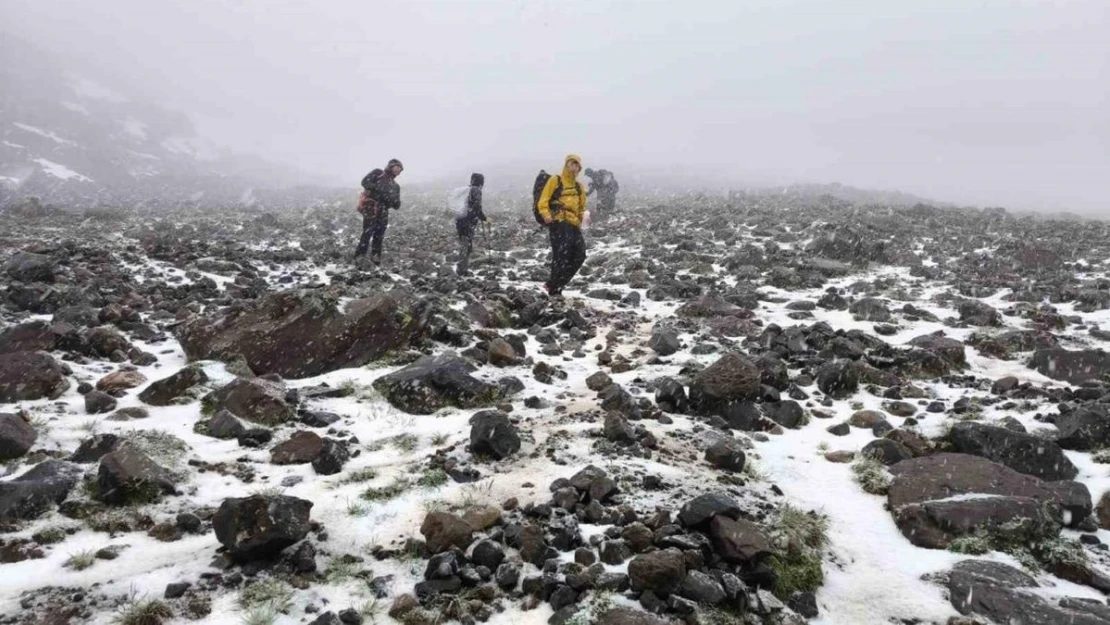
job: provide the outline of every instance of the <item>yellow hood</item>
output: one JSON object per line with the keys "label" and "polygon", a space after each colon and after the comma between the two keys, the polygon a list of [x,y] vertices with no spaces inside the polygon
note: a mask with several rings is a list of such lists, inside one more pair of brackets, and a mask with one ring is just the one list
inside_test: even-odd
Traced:
{"label": "yellow hood", "polygon": [[561,176],[563,180],[564,187],[568,187],[573,186],[576,181],[576,174],[572,173],[569,168],[569,164],[572,162],[578,163],[581,171],[582,161],[581,157],[575,154],[571,154],[566,157]]}

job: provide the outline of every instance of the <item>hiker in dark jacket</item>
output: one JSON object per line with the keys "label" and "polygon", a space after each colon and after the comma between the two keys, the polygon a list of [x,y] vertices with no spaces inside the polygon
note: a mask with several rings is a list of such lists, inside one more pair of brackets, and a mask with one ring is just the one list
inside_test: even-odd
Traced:
{"label": "hiker in dark jacket", "polygon": [[615,208],[616,197],[619,190],[619,185],[611,172],[607,170],[595,170],[587,168],[584,173],[590,180],[587,194],[593,194],[596,190],[598,198],[598,217],[607,216],[613,212]]}
{"label": "hiker in dark jacket", "polygon": [[484,176],[479,173],[472,173],[470,180],[470,184],[466,199],[465,214],[456,218],[456,227],[459,243],[459,262],[457,268],[458,276],[468,276],[469,257],[472,251],[474,234],[479,221],[489,222],[482,209],[482,192],[484,184]]}
{"label": "hiker in dark jacket", "polygon": [[356,263],[365,256],[369,247],[371,261],[375,264],[379,264],[381,260],[382,247],[388,223],[389,210],[396,210],[401,207],[400,189],[395,179],[403,170],[403,165],[398,159],[392,159],[380,174],[375,170],[362,179],[362,185],[366,192],[367,201],[364,206],[360,205],[363,215],[363,231],[355,255]]}

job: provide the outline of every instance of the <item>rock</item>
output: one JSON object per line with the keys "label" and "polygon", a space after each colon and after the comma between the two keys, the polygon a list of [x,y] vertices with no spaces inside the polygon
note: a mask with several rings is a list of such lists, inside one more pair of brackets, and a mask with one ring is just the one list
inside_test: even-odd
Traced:
{"label": "rock", "polygon": [[116,394],[139,386],[145,383],[147,379],[143,374],[136,370],[119,369],[98,380],[96,385],[96,389],[110,394]]}
{"label": "rock", "polygon": [[760,388],[761,373],[751,360],[736,352],[728,352],[718,360],[695,376],[690,387],[690,407],[699,414],[722,416],[730,404],[757,398]]}
{"label": "rock", "polygon": [[881,412],[873,410],[860,410],[852,414],[848,422],[853,427],[870,429],[879,423],[885,420],[885,415]]}
{"label": "rock", "polygon": [[311,625],[342,625],[342,622],[336,614],[330,610],[321,614],[312,621]]}
{"label": "rock", "polygon": [[744,519],[733,519],[719,514],[710,521],[709,530],[709,536],[717,553],[727,561],[745,565],[750,564],[754,565],[772,553],[768,540],[758,526]]}
{"label": "rock", "polygon": [[888,413],[895,416],[905,418],[911,417],[915,415],[917,411],[916,407],[911,403],[903,401],[888,401],[883,403],[883,409]]}
{"label": "rock", "polygon": [[236,417],[229,411],[225,409],[221,409],[208,421],[208,432],[212,437],[220,439],[228,440],[237,438],[243,434],[249,429],[248,425]]}
{"label": "rock", "polygon": [[78,482],[83,472],[81,466],[68,462],[53,460],[47,460],[33,467],[21,475],[10,480],[0,481],[0,520],[31,520],[41,515],[51,507],[64,501]]}
{"label": "rock", "polygon": [[864,456],[878,459],[883,465],[890,466],[914,457],[913,452],[907,447],[901,443],[887,438],[881,438],[869,442],[860,452]]}
{"label": "rock", "polygon": [[464,409],[491,406],[503,396],[500,388],[471,376],[475,368],[459,357],[449,354],[433,356],[424,356],[412,364],[375,380],[373,386],[395,407],[411,414],[431,414],[442,407],[453,406]]}
{"label": "rock", "polygon": [[1082,451],[1088,451],[1102,448],[1110,444],[1110,412],[1103,406],[1089,404],[1059,415],[1056,419],[1056,424],[1058,431],[1056,442],[1061,448]]}
{"label": "rock", "polygon": [[112,359],[113,355],[119,353],[127,354],[132,351],[133,347],[127,339],[114,326],[100,326],[90,329],[86,334],[87,345],[91,355],[101,358]]}
{"label": "rock", "polygon": [[182,597],[191,586],[191,583],[187,582],[177,582],[175,583],[171,583],[167,585],[164,591],[164,599],[176,599]]}
{"label": "rock", "polygon": [[1103,493],[1099,500],[1095,511],[1099,524],[1102,529],[1110,529],[1110,491],[1108,491]]}
{"label": "rock", "polygon": [[1061,623],[1072,625],[1105,625],[1110,619],[1107,608],[1102,602],[1090,603],[1065,599],[1057,603],[1051,603],[1034,591],[1039,587],[1035,580],[1024,572],[1002,563],[983,560],[966,560],[955,564],[948,580],[948,593],[953,607],[963,615],[975,614],[999,623],[1021,623],[1050,625]]}
{"label": "rock", "polygon": [[762,409],[765,415],[772,420],[785,428],[796,429],[800,427],[805,421],[805,414],[804,410],[798,402],[791,400],[777,401],[765,402],[761,404]]}
{"label": "rock", "polygon": [[49,355],[36,352],[23,351],[0,355],[0,403],[13,403],[23,401],[31,401],[44,398],[55,399],[67,390],[70,384],[66,377],[69,373],[68,367],[59,363]]}
{"label": "rock", "polygon": [[705,528],[711,519],[719,515],[734,519],[739,517],[740,511],[739,504],[730,496],[724,493],[717,492],[699,496],[688,502],[680,509],[679,520],[686,528]]}
{"label": "rock", "polygon": [[676,625],[676,621],[651,614],[643,611],[628,607],[615,607],[607,610],[600,615],[596,621],[596,625]]}
{"label": "rock", "polygon": [[997,380],[992,384],[991,391],[993,394],[1002,395],[1017,388],[1020,383],[1019,379],[1013,376],[1007,376]]}
{"label": "rock", "polygon": [[997,310],[985,303],[978,300],[965,299],[957,303],[957,310],[960,316],[960,320],[970,325],[981,326],[996,326],[1001,325],[1001,317]]}
{"label": "rock", "polygon": [[655,400],[660,409],[669,412],[683,414],[688,410],[688,400],[685,388],[682,384],[672,378],[663,378],[655,381]]}
{"label": "rock", "polygon": [[982,529],[1002,532],[1003,526],[1021,518],[1029,521],[1011,529],[1016,533],[1051,532],[1057,521],[1049,515],[1054,512],[1072,525],[1088,517],[1092,510],[1090,495],[1085,486],[1075,482],[1045,482],[976,456],[962,454],[943,453],[902,461],[890,468],[894,478],[888,490],[888,505],[902,533],[915,545],[930,548],[946,548],[956,537]]}
{"label": "rock", "polygon": [[815,593],[810,591],[795,591],[787,600],[787,606],[806,619],[814,619],[818,617],[819,613]]}
{"label": "rock", "polygon": [[1100,350],[1040,349],[1034,352],[1029,366],[1047,377],[1076,385],[1092,380],[1108,380],[1110,375],[1110,353]]}
{"label": "rock", "polygon": [[472,454],[486,455],[498,460],[504,460],[519,451],[522,442],[515,427],[505,414],[498,411],[484,410],[473,415],[470,419],[471,428],[470,437],[470,449]]}
{"label": "rock", "polygon": [[665,328],[661,328],[654,331],[647,345],[660,356],[666,357],[672,355],[681,349],[681,343],[677,333],[673,330]]}
{"label": "rock", "polygon": [[81,443],[76,451],[67,459],[71,462],[85,464],[97,462],[104,456],[117,450],[124,444],[125,440],[118,435],[108,433],[94,435]]}
{"label": "rock", "polygon": [[312,466],[316,473],[320,475],[332,475],[337,474],[341,471],[343,466],[350,458],[350,454],[346,445],[338,441],[326,437],[323,442],[323,446],[318,456],[311,461]]}
{"label": "rock", "polygon": [[610,441],[625,446],[633,444],[637,441],[637,433],[635,428],[621,415],[615,412],[609,412],[605,415],[602,433],[605,438]]}
{"label": "rock", "polygon": [[0,413],[0,462],[4,462],[21,457],[29,451],[37,439],[37,432],[26,419],[19,415],[7,413]]}
{"label": "rock", "polygon": [[110,504],[122,504],[133,501],[146,502],[159,498],[162,494],[175,494],[177,478],[148,457],[136,446],[125,444],[116,450],[103,456],[100,461],[97,481],[99,499]]}
{"label": "rock", "polygon": [[35,320],[7,327],[0,334],[0,354],[5,354],[23,351],[35,352],[40,351],[53,351],[57,346],[62,334],[64,326],[57,324],[58,318],[56,313],[55,318],[55,325],[42,320]]}
{"label": "rock", "polygon": [[817,374],[817,385],[822,392],[835,399],[843,399],[849,397],[857,390],[859,382],[858,372],[851,362],[843,360],[837,360],[825,364],[820,367]]}
{"label": "rock", "polygon": [[697,603],[715,605],[723,602],[726,598],[725,591],[719,582],[710,575],[696,570],[690,570],[686,575],[678,591],[680,595]]}
{"label": "rock", "polygon": [[310,528],[309,517],[313,503],[303,499],[282,495],[267,495],[257,494],[244,498],[230,498],[223,501],[213,518],[213,527],[217,539],[227,550],[228,555],[236,561],[243,562],[271,558],[286,548],[304,539]]}
{"label": "rock", "polygon": [[520,567],[510,562],[504,562],[495,570],[494,578],[497,585],[503,590],[510,590],[515,589],[519,582],[520,578]]}
{"label": "rock", "polygon": [[501,523],[503,518],[501,510],[495,506],[479,506],[467,508],[461,518],[476,531],[485,531]]}
{"label": "rock", "polygon": [[612,380],[609,375],[601,371],[598,371],[586,378],[586,385],[591,391],[598,392],[612,384]]}
{"label": "rock", "polygon": [[139,399],[148,405],[157,406],[167,406],[172,404],[174,400],[182,396],[188,389],[208,382],[208,377],[201,367],[193,365],[181,369],[168,377],[153,382],[139,394]]}
{"label": "rock", "polygon": [[892,316],[884,301],[874,298],[867,297],[850,304],[849,311],[856,319],[865,321],[886,322],[891,320]]}
{"label": "rock", "polygon": [[1050,481],[1069,480],[1078,476],[1078,470],[1066,456],[1056,442],[1038,436],[980,423],[962,422],[956,424],[950,431],[949,438],[954,451],[983,457],[1006,466],[1016,471]]}
{"label": "rock", "polygon": [[258,300],[245,302],[187,322],[177,329],[176,334],[189,360],[220,360],[240,354],[254,373],[261,375],[275,373],[287,378],[309,377],[344,368],[363,366],[391,352],[403,351],[409,343],[427,333],[428,311],[425,305],[391,293],[380,293],[365,299],[353,300],[340,307],[321,292],[288,290],[272,293]]}
{"label": "rock", "polygon": [[434,554],[439,553],[453,546],[465,551],[471,543],[474,530],[470,525],[457,516],[446,512],[438,511],[427,514],[420,528],[421,534],[425,537],[428,552]]}
{"label": "rock", "polygon": [[702,295],[684,304],[675,311],[675,315],[679,317],[698,318],[709,318],[728,317],[749,318],[753,315],[751,311],[732,304],[719,298],[715,295]]}
{"label": "rock", "polygon": [[840,450],[836,451],[829,451],[824,454],[825,459],[833,463],[844,464],[852,462],[856,456],[855,452],[848,450]]}
{"label": "rock", "polygon": [[610,565],[619,565],[624,563],[628,558],[632,556],[632,551],[625,541],[617,539],[604,541],[599,549],[600,559],[603,563]]}
{"label": "rock", "polygon": [[323,452],[324,441],[321,437],[311,431],[298,431],[285,441],[275,446],[271,451],[271,462],[276,465],[307,464],[316,459]]}
{"label": "rock", "polygon": [[94,390],[84,395],[84,402],[86,413],[91,414],[103,414],[111,412],[116,409],[118,403],[116,399],[110,395],[100,391]]}
{"label": "rock", "polygon": [[504,339],[498,338],[490,342],[487,352],[487,356],[489,364],[498,367],[512,366],[518,362],[518,358],[513,346]]}
{"label": "rock", "polygon": [[40,254],[20,251],[14,254],[9,260],[5,268],[8,276],[13,280],[26,283],[38,282],[53,283],[54,279],[55,263],[51,257]]}
{"label": "rock", "polygon": [[238,378],[204,397],[203,402],[206,410],[216,413],[220,410],[227,410],[237,417],[263,426],[275,426],[294,420],[296,411],[286,402],[284,394],[278,384],[262,379],[252,379]]}
{"label": "rock", "polygon": [[745,464],[746,458],[743,450],[733,440],[721,440],[708,448],[705,453],[705,459],[712,465],[717,468],[727,471],[738,472],[742,472]]}
{"label": "rock", "polygon": [[476,565],[480,566],[484,566],[493,571],[497,570],[506,557],[504,550],[500,544],[488,539],[484,539],[475,544],[470,560]]}
{"label": "rock", "polygon": [[650,590],[659,594],[668,595],[677,591],[686,577],[686,567],[684,555],[677,549],[671,548],[650,553],[638,555],[632,559],[628,566],[628,573],[632,589],[635,593]]}

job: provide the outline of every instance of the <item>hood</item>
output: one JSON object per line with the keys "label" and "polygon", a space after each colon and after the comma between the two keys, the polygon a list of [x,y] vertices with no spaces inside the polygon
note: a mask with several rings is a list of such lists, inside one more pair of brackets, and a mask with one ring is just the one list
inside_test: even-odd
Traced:
{"label": "hood", "polygon": [[562,177],[565,182],[574,182],[576,179],[576,175],[571,172],[568,165],[572,162],[577,163],[581,168],[582,162],[581,157],[575,154],[569,154],[564,161],[564,166],[562,172]]}
{"label": "hood", "polygon": [[484,175],[480,173],[472,173],[470,180],[470,186],[475,186],[482,187],[484,184]]}

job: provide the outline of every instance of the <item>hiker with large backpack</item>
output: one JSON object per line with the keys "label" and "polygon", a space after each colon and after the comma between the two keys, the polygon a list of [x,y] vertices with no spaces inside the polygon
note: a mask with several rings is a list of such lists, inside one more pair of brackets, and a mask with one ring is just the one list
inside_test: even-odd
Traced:
{"label": "hiker with large backpack", "polygon": [[484,184],[484,176],[480,173],[472,173],[470,180],[470,185],[456,190],[451,198],[452,206],[456,218],[455,222],[459,245],[459,260],[456,271],[459,276],[464,276],[468,275],[469,258],[472,251],[474,234],[479,221],[488,223],[488,219],[482,208],[482,192]]}
{"label": "hiker with large backpack", "polygon": [[[581,230],[587,207],[587,193],[577,178],[581,168],[581,158],[573,154],[566,157],[561,175],[550,176],[541,170],[534,186],[534,214],[538,222],[547,226],[552,250],[552,260],[550,276],[544,287],[549,295],[558,297],[576,274],[586,258],[585,242]],[[541,186],[541,180],[546,177]],[[540,189],[537,195],[536,188]]]}
{"label": "hiker with large backpack", "polygon": [[398,159],[391,159],[384,170],[374,169],[361,180],[363,189],[358,205],[358,210],[363,216],[363,229],[355,254],[355,263],[359,265],[369,249],[371,261],[375,264],[380,264],[385,233],[388,226],[389,211],[399,209],[401,204],[399,186],[395,180],[403,170],[403,165]]}
{"label": "hiker with large backpack", "polygon": [[587,168],[584,172],[590,180],[587,195],[597,192],[598,202],[597,212],[599,217],[608,217],[615,209],[616,197],[620,187],[611,171],[603,169],[595,170]]}

